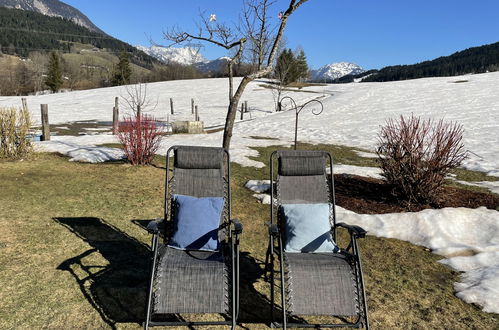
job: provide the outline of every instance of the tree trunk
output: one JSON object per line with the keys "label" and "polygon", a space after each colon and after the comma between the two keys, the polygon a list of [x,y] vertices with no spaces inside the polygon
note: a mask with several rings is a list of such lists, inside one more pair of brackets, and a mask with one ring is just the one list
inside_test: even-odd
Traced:
{"label": "tree trunk", "polygon": [[232,98],[231,98],[226,119],[226,122],[224,130],[223,143],[223,148],[229,150],[231,141],[233,128],[238,109],[238,104],[245,89],[245,88],[253,79],[249,77],[244,77],[238,87],[236,92]]}

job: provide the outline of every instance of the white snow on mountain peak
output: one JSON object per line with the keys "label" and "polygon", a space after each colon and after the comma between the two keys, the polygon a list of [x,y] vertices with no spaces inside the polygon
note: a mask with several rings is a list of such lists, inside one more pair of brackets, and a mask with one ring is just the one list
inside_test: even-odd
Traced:
{"label": "white snow on mountain peak", "polygon": [[231,58],[226,56],[211,60],[204,58],[197,49],[189,47],[178,48],[155,46],[148,47],[140,46],[136,46],[136,48],[166,64],[173,62],[185,65],[194,65],[202,72],[217,72],[223,70],[223,68]]}
{"label": "white snow on mountain peak", "polygon": [[189,65],[200,62],[206,61],[206,59],[201,55],[197,49],[190,47],[176,48],[172,47],[150,46],[152,47],[136,46],[136,48],[157,59],[165,63],[175,62],[180,64]]}
{"label": "white snow on mountain peak", "polygon": [[347,62],[339,62],[337,63],[333,63],[325,65],[320,68],[316,70],[311,70],[311,76],[313,81],[319,81],[324,80],[329,81],[337,79],[347,75],[353,75],[362,73],[366,71],[356,64]]}

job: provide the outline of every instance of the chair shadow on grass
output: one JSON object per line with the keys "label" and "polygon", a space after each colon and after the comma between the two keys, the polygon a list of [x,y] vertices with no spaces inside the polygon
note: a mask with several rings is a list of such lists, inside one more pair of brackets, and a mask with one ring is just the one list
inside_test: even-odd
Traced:
{"label": "chair shadow on grass", "polygon": [[149,283],[151,251],[149,247],[102,219],[92,217],[70,218],[52,218],[58,223],[65,227],[90,246],[88,250],[61,263],[56,269],[67,271],[74,277],[86,299],[100,315],[103,321],[107,323],[112,329],[116,328],[116,323],[129,322],[141,324],[145,319],[145,313],[146,297]]}
{"label": "chair shadow on grass", "polygon": [[[151,253],[150,247],[141,242],[102,219],[93,217],[76,217],[72,218],[56,217],[55,221],[66,228],[90,246],[88,250],[61,263],[57,269],[69,272],[77,282],[83,295],[101,317],[111,328],[115,329],[117,323],[133,323],[142,324],[145,319],[145,310],[151,265],[150,261]],[[247,324],[262,323],[270,324],[270,300],[255,288],[255,283],[263,277],[263,264],[246,252],[241,252],[240,259],[240,314],[238,322]],[[145,229],[150,220],[132,220],[133,223]],[[181,316],[172,315],[169,321],[185,321]],[[273,313],[279,317],[282,312],[276,308]]]}

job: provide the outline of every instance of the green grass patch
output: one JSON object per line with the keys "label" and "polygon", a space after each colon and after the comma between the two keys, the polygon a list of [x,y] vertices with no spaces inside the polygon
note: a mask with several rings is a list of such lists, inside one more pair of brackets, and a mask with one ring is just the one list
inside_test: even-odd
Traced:
{"label": "green grass patch", "polygon": [[458,168],[452,171],[452,173],[456,175],[456,180],[459,180],[471,182],[486,181],[499,181],[499,177],[491,176],[489,176],[482,172],[476,171],[467,170],[462,168]]}
{"label": "green grass patch", "polygon": [[[50,129],[51,133],[54,133],[59,136],[78,136],[83,134],[87,134],[109,132],[112,130],[112,122],[84,121],[77,121],[75,122],[70,122],[62,124],[58,124],[50,125]],[[41,127],[36,127],[37,129],[41,129]],[[91,130],[93,129],[100,129],[98,130]]]}
{"label": "green grass patch", "polygon": [[123,149],[123,145],[120,143],[104,143],[106,144],[102,144],[96,145],[101,147],[116,148]]}
{"label": "green grass patch", "polygon": [[[364,152],[370,152],[363,149],[338,145],[334,145],[316,144],[318,145],[303,143],[298,143],[297,149],[316,150],[321,150],[329,152],[333,158],[333,162],[339,164],[351,165],[369,167],[379,167],[378,163],[376,159],[363,157],[358,155],[357,151]],[[258,147],[252,148],[259,152],[259,157],[250,157],[251,159],[263,162],[267,164],[271,154],[275,150],[290,150],[294,147],[273,146],[268,147]]]}
{"label": "green grass patch", "polygon": [[[143,226],[150,220],[162,215],[165,172],[165,157],[156,157],[153,166],[135,167],[122,163],[85,164],[70,162],[64,157],[54,154],[40,153],[31,161],[0,163],[0,180],[2,187],[0,198],[0,328],[105,328],[138,329],[145,315],[144,305],[149,273],[148,259],[150,238]],[[436,262],[441,258],[420,247],[402,241],[369,236],[360,243],[367,290],[372,329],[404,328],[425,329],[494,329],[499,321],[498,315],[481,312],[479,308],[465,303],[453,295],[453,283],[459,280],[459,274]],[[241,322],[248,329],[265,329],[269,316],[269,285],[261,278],[266,249],[269,206],[260,204],[244,186],[248,179],[268,179],[268,167],[259,169],[232,164],[233,215],[242,221],[244,228],[241,244],[242,253]],[[355,165],[368,164],[373,161],[356,156],[355,149],[335,146],[322,146],[332,152],[337,162]],[[260,156],[254,159],[267,163],[273,147],[259,148]],[[339,238],[341,244],[345,244],[346,234],[341,230]],[[319,150],[321,146],[301,145]],[[211,316],[202,316],[206,320],[211,320]]]}

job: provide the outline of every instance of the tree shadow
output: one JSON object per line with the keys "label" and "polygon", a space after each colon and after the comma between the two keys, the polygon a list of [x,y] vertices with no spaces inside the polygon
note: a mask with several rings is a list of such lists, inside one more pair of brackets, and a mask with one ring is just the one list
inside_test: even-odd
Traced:
{"label": "tree shadow", "polygon": [[[104,321],[112,328],[116,328],[116,323],[127,322],[142,323],[145,319],[145,308],[149,283],[151,252],[148,246],[125,233],[102,219],[91,217],[68,218],[58,217],[53,219],[92,247],[88,250],[61,263],[56,269],[67,271],[74,277],[87,301],[94,307]],[[106,259],[103,263],[102,258]]]}

